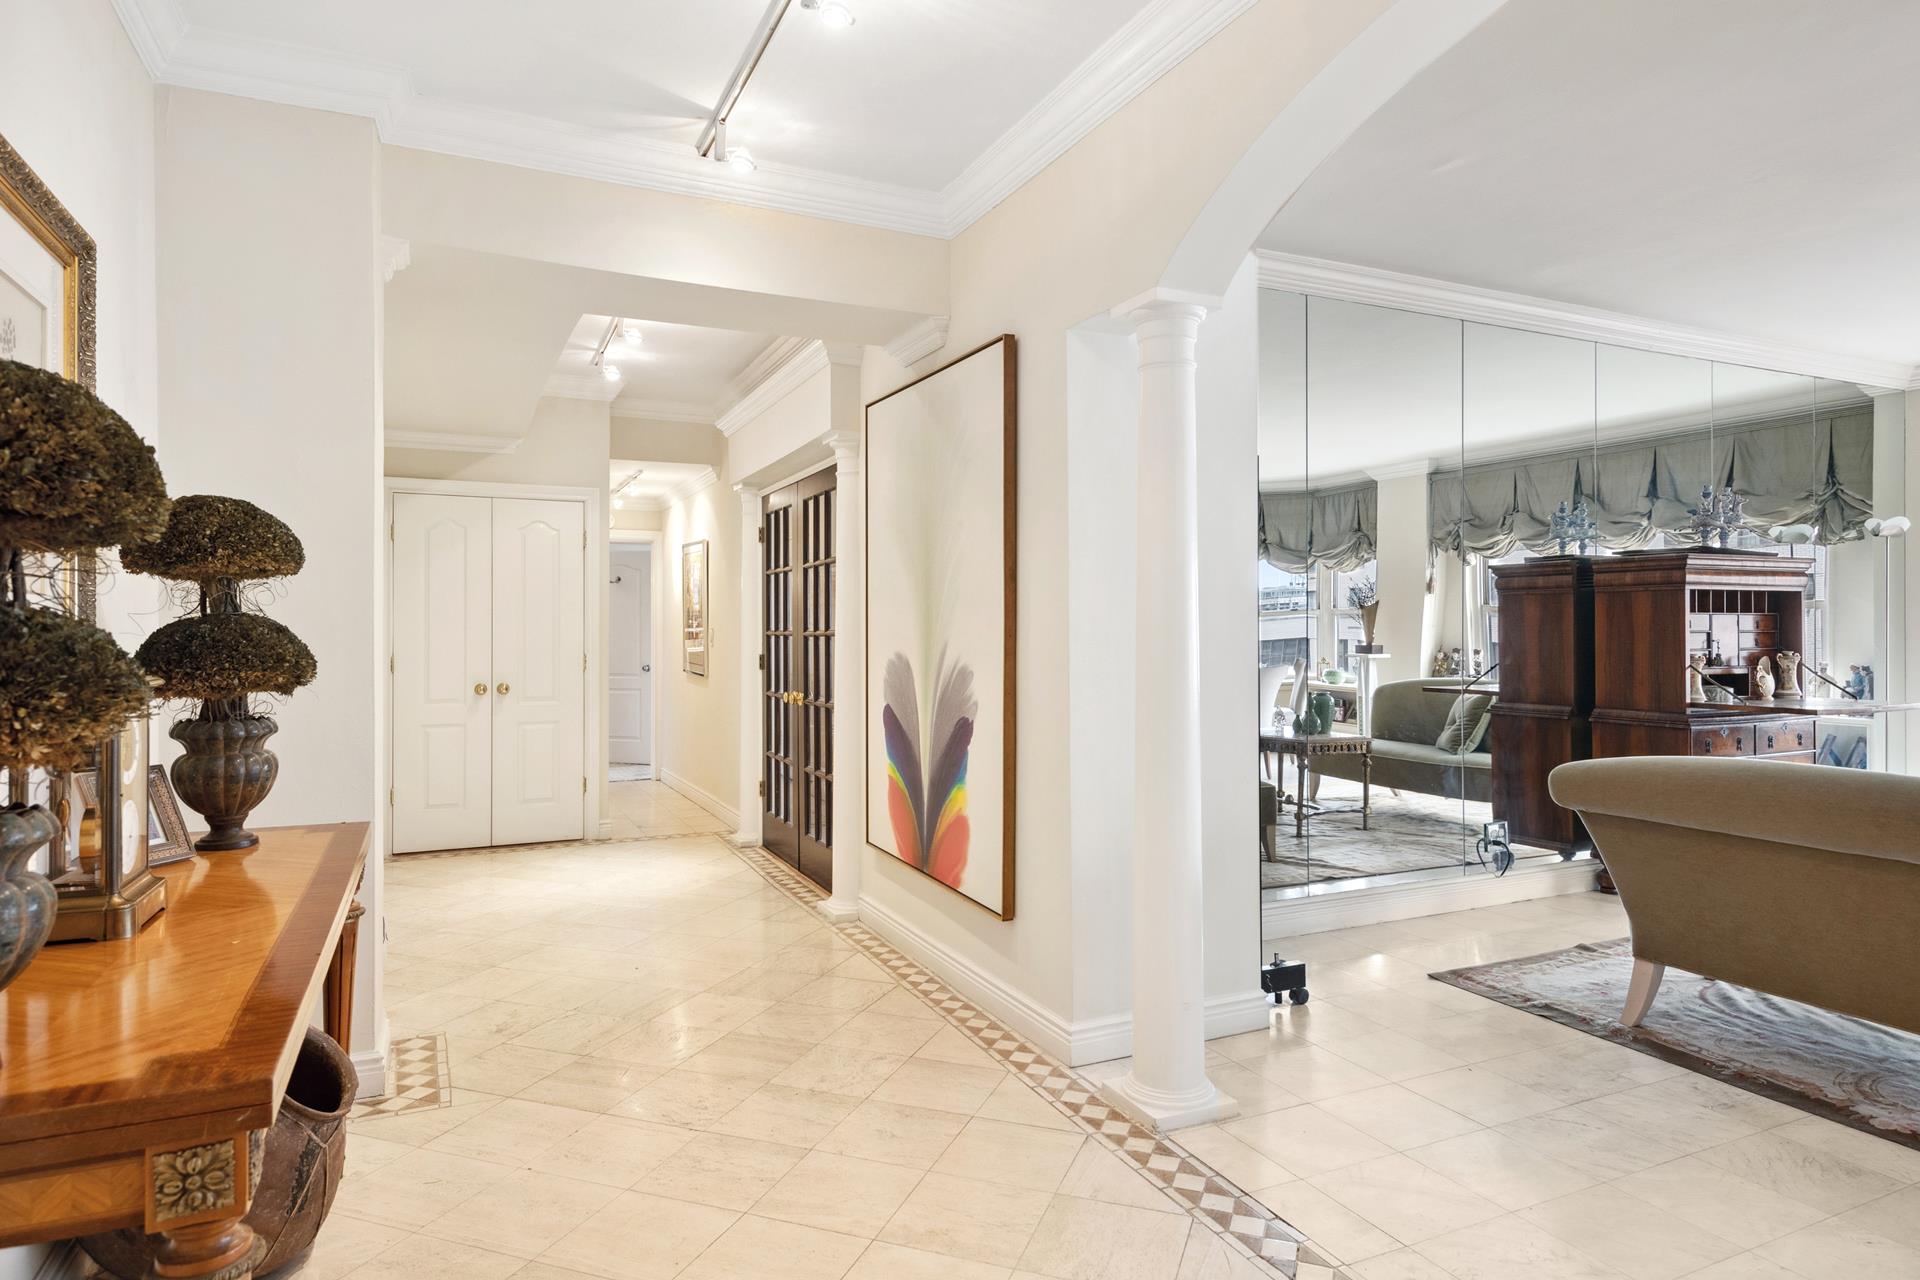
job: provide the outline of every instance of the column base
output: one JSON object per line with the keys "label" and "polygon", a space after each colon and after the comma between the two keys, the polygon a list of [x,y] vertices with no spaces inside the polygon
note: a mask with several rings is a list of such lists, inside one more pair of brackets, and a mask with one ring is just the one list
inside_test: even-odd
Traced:
{"label": "column base", "polygon": [[841,902],[830,897],[816,904],[816,910],[828,921],[835,924],[847,924],[856,922],[859,917],[857,904]]}
{"label": "column base", "polygon": [[762,843],[762,834],[757,831],[752,832],[742,829],[725,837],[729,844],[738,849],[752,849],[760,847]]}
{"label": "column base", "polygon": [[1207,1081],[1203,1089],[1187,1095],[1170,1094],[1141,1084],[1130,1074],[1101,1087],[1098,1091],[1100,1097],[1135,1121],[1159,1133],[1230,1119],[1241,1114],[1237,1102]]}

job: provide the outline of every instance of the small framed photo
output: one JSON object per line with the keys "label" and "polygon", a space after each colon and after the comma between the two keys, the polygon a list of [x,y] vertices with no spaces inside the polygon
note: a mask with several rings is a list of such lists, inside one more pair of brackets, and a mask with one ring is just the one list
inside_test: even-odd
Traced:
{"label": "small framed photo", "polygon": [[[181,861],[194,854],[183,817],[164,766],[151,764],[148,771],[147,792],[148,821],[147,825],[148,863],[150,867]],[[97,774],[90,770],[75,773],[73,781],[86,810],[97,812],[99,800]]]}

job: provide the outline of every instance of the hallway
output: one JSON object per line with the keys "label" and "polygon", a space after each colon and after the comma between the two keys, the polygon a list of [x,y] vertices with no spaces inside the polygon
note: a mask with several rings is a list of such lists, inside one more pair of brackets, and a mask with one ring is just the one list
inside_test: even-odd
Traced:
{"label": "hallway", "polygon": [[863,928],[828,926],[811,907],[819,896],[764,853],[742,856],[711,832],[725,825],[657,782],[614,784],[615,812],[642,840],[395,859],[391,866],[393,1027],[401,1068],[397,1096],[362,1107],[351,1122],[349,1174],[302,1280],[450,1279],[898,1280],[1127,1277],[1131,1280],[1249,1280],[1276,1273],[1247,1260],[1251,1245],[1293,1269],[1294,1236],[1177,1149],[1118,1121],[1069,1075],[1017,1041]]}

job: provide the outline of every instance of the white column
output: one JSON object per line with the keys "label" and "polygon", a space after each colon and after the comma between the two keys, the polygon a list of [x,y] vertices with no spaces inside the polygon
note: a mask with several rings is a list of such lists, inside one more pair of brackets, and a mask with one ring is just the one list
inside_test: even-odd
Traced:
{"label": "white column", "polygon": [[1235,1113],[1237,1106],[1211,1083],[1205,1070],[1199,679],[1196,337],[1209,307],[1201,299],[1156,290],[1115,311],[1135,329],[1140,377],[1135,625],[1135,773],[1131,788],[1133,800],[1132,899],[1133,1052],[1130,1073],[1102,1093],[1124,1111],[1161,1129],[1204,1123]]}
{"label": "white column", "polygon": [[835,533],[836,580],[834,613],[833,714],[832,734],[834,805],[833,820],[832,895],[817,908],[830,920],[842,924],[857,919],[862,864],[865,848],[866,797],[864,625],[864,488],[861,471],[861,431],[837,431],[824,437],[836,460]]}
{"label": "white column", "polygon": [[733,487],[740,504],[739,606],[740,636],[737,646],[739,669],[739,829],[729,838],[736,847],[753,848],[761,845],[763,804],[759,791],[762,774],[762,680],[760,661],[763,640],[762,607],[763,566],[760,547],[761,497],[760,490],[739,483]]}

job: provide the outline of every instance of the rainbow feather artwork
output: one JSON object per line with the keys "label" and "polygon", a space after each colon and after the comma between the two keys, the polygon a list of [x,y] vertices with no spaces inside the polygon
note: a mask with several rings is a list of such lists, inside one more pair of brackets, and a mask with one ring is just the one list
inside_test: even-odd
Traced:
{"label": "rainbow feather artwork", "polygon": [[922,737],[921,696],[910,659],[898,652],[889,658],[885,672],[882,720],[887,767],[886,808],[900,859],[953,888],[962,887],[971,837],[967,806],[967,769],[978,710],[971,669],[942,650],[935,667],[927,724],[931,731]]}

